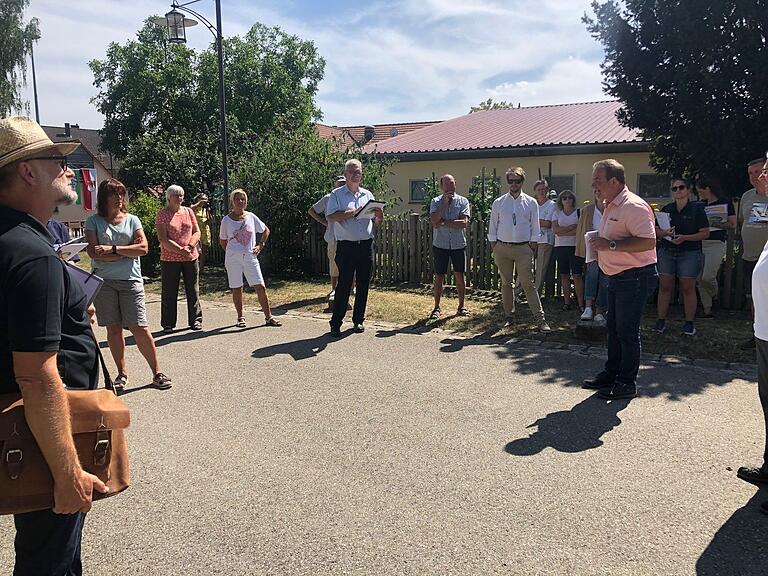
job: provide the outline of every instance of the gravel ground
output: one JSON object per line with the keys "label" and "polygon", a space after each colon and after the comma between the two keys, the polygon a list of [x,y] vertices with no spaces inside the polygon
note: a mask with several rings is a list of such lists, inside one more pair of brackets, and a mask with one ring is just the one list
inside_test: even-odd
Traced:
{"label": "gravel ground", "polygon": [[[284,313],[282,329],[266,328],[259,312],[248,313],[249,328],[236,329],[232,307],[205,302],[205,332],[182,331],[157,339],[164,370],[175,380],[169,392],[143,387],[152,377],[133,345],[129,348],[130,392],[123,397],[133,412],[129,436],[134,484],[126,493],[96,504],[87,522],[83,554],[87,574],[454,575],[516,574],[637,575],[768,574],[768,518],[757,510],[768,494],[734,478],[738,465],[757,462],[762,450],[762,420],[754,382],[735,372],[680,364],[649,363],[641,372],[642,397],[629,402],[605,402],[579,387],[581,379],[600,369],[600,360],[577,350],[543,348],[533,340],[507,343],[372,323],[363,335],[347,333],[338,342],[328,339],[326,319]],[[12,518],[0,517],[0,574],[12,571]],[[158,326],[159,304],[153,295],[149,306],[152,323]]]}

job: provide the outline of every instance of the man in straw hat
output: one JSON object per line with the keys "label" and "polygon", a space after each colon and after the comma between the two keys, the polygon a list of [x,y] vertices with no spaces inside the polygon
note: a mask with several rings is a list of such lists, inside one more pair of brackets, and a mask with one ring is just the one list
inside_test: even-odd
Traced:
{"label": "man in straw hat", "polygon": [[100,480],[82,469],[73,442],[64,387],[87,389],[96,388],[98,375],[98,357],[85,307],[86,295],[78,284],[69,282],[65,264],[55,253],[45,224],[53,214],[56,205],[73,203],[77,196],[69,185],[74,173],[68,168],[66,157],[80,145],[72,142],[54,144],[37,123],[26,117],[17,116],[0,119],[0,280],[0,394],[21,392],[24,400],[26,420],[49,466],[54,482],[54,504],[52,509],[15,515],[16,537],[15,541],[16,561],[14,574],[81,574],[80,545],[85,513],[90,509],[93,491],[106,492],[107,488]]}

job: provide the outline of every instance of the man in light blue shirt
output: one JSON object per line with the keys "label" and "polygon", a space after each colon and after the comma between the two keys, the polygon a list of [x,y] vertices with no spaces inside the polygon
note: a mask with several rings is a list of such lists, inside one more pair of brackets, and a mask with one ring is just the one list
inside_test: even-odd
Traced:
{"label": "man in light blue shirt", "polygon": [[[371,192],[360,187],[362,176],[362,165],[359,160],[353,159],[346,162],[344,172],[346,184],[332,192],[326,208],[326,219],[333,224],[333,230],[336,241],[336,252],[335,261],[339,269],[339,277],[337,285],[332,317],[330,321],[330,334],[334,337],[341,337],[340,329],[347,309],[352,283],[356,279],[356,295],[352,318],[355,332],[360,333],[364,331],[364,320],[370,280],[373,264],[373,219],[356,218],[357,210],[375,198]],[[375,218],[378,223],[383,219],[382,209],[376,209]]]}
{"label": "man in light blue shirt", "polygon": [[470,215],[470,205],[468,199],[455,193],[456,185],[454,177],[449,174],[441,176],[440,184],[443,194],[432,199],[430,206],[430,217],[433,228],[433,251],[435,278],[434,291],[435,305],[430,318],[437,319],[441,315],[440,302],[450,259],[453,265],[459,301],[458,314],[464,316],[469,314],[464,305],[466,287],[465,280],[466,256],[466,239],[465,230],[468,224]]}

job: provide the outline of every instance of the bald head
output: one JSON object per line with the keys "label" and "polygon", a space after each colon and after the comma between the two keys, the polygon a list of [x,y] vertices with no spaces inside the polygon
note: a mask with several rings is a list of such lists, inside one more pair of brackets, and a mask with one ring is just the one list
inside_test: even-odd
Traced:
{"label": "bald head", "polygon": [[456,188],[455,179],[451,174],[446,174],[440,177],[440,187],[444,194],[451,194],[455,193]]}

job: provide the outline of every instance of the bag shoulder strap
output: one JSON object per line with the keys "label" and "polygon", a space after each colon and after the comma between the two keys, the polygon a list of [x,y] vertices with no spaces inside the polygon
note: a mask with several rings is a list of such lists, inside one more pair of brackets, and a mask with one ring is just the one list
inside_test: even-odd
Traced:
{"label": "bag shoulder strap", "polygon": [[117,396],[117,392],[115,389],[113,380],[112,380],[102,353],[101,350],[100,345],[94,334],[92,328],[89,332],[94,342],[98,356],[101,368],[104,381],[104,387],[112,392]]}

